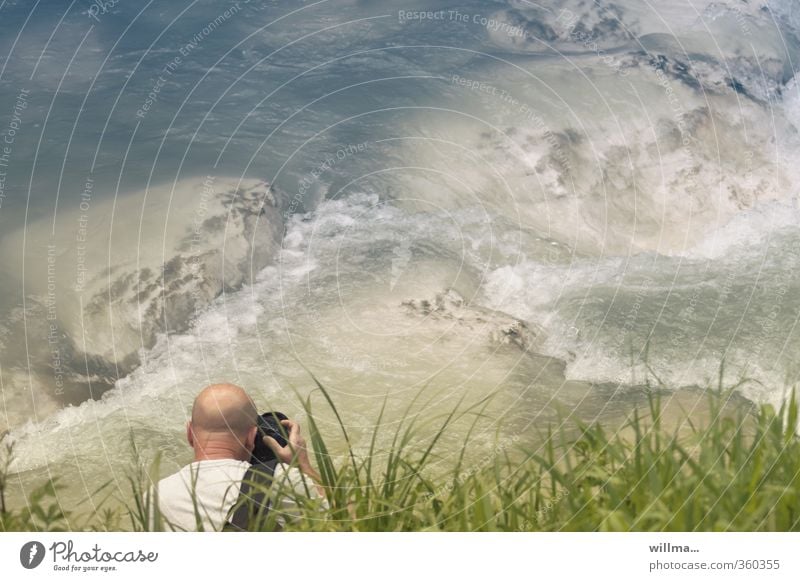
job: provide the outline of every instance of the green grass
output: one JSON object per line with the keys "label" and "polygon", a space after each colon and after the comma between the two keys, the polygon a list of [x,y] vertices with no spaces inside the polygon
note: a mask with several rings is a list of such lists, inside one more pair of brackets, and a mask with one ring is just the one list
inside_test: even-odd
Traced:
{"label": "green grass", "polygon": [[[537,443],[499,439],[476,457],[470,444],[483,417],[482,408],[458,409],[438,419],[431,436],[420,442],[419,416],[408,414],[387,434],[382,408],[367,448],[356,449],[333,401],[323,386],[316,384],[327,415],[336,418],[341,434],[323,434],[310,397],[303,401],[308,418],[304,429],[330,500],[330,510],[322,512],[318,504],[299,499],[301,516],[286,526],[288,530],[345,531],[800,531],[800,440],[798,436],[798,406],[794,390],[779,410],[767,405],[723,411],[732,391],[707,389],[710,422],[677,432],[668,430],[662,422],[661,391],[648,392],[648,408],[631,414],[620,430],[580,423],[547,431]],[[31,493],[27,507],[0,507],[0,530],[146,530],[162,526],[146,492],[158,473],[157,461],[145,462],[136,453],[128,479],[130,490],[124,500],[127,510],[105,508],[104,498],[92,501],[93,510],[81,517],[80,507],[66,513],[55,500],[59,482],[51,482]],[[444,435],[458,422],[471,421],[460,450],[440,449]],[[0,456],[0,500],[8,479],[8,463]],[[274,510],[266,520],[253,527],[261,530],[275,530]],[[345,453],[332,454],[329,442],[341,442]],[[14,450],[6,448],[6,459]]]}

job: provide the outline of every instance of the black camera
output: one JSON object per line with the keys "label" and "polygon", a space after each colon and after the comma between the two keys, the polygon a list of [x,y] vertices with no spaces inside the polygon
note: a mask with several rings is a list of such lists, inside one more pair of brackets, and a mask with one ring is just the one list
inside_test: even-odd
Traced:
{"label": "black camera", "polygon": [[279,423],[289,418],[281,412],[273,411],[275,412],[266,412],[260,415],[257,420],[258,433],[256,439],[250,462],[253,464],[260,463],[264,464],[276,459],[275,453],[263,442],[263,436],[269,436],[276,440],[282,448],[288,444],[288,436],[287,429]]}

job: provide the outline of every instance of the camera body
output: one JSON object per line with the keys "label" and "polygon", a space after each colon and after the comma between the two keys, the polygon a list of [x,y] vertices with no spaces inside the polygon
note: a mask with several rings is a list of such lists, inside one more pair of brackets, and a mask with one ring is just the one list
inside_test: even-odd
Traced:
{"label": "camera body", "polygon": [[276,440],[281,447],[288,445],[286,428],[279,423],[289,418],[281,412],[271,411],[260,415],[257,420],[258,434],[256,439],[250,462],[254,464],[260,463],[264,464],[276,459],[275,453],[263,442],[263,436],[269,436]]}

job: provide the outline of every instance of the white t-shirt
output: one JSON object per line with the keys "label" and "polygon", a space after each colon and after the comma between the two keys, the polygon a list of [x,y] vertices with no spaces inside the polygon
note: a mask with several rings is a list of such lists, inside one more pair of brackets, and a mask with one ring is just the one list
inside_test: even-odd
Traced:
{"label": "white t-shirt", "polygon": [[[196,461],[186,466],[176,473],[158,482],[158,499],[165,530],[187,531],[206,530],[220,531],[224,525],[231,508],[237,501],[242,481],[246,472],[251,466],[249,462],[232,459]],[[311,498],[321,498],[312,480],[305,477],[299,469],[278,462],[274,472],[273,483],[270,488],[271,500],[270,510],[277,511],[276,518],[279,525],[283,526],[287,520],[298,515],[297,502],[291,498],[291,492]],[[198,529],[192,493],[193,481],[198,514],[203,524]],[[323,501],[322,506],[327,508],[327,502]]]}

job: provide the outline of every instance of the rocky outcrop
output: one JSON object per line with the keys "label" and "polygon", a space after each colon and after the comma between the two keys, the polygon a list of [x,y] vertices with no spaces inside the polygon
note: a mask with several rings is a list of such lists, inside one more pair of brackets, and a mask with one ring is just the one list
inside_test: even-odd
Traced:
{"label": "rocky outcrop", "polygon": [[541,344],[544,338],[543,330],[531,324],[501,312],[470,304],[452,288],[436,294],[432,299],[411,299],[402,302],[402,305],[411,316],[421,316],[431,320],[451,321],[460,328],[484,334],[490,344],[512,346],[526,352],[530,351]]}

